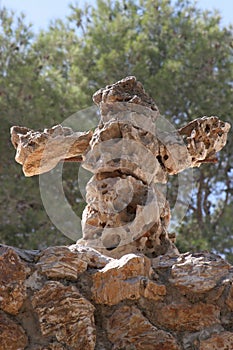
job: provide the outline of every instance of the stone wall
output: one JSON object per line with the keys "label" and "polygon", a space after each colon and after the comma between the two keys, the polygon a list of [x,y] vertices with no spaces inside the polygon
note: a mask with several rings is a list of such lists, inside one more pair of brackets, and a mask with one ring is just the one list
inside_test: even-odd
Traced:
{"label": "stone wall", "polygon": [[21,164],[25,175],[31,176],[49,171],[62,161],[82,161],[82,166],[92,172],[93,176],[87,185],[87,205],[82,218],[82,237],[76,244],[69,247],[50,247],[43,251],[25,251],[0,245],[0,350],[182,350],[233,350],[233,306],[232,267],[219,256],[207,252],[195,254],[179,254],[174,244],[174,236],[167,231],[170,218],[169,205],[158,184],[167,183],[167,176],[176,174],[190,167],[198,167],[203,163],[217,162],[216,153],[225,146],[230,125],[215,116],[199,118],[178,130],[160,130],[156,122],[159,115],[159,109],[135,77],[127,77],[94,93],[93,99],[100,109],[100,122],[95,130],[81,133],[60,125],[55,126],[42,132],[18,126],[11,127],[11,139],[16,151],[16,161]]}
{"label": "stone wall", "polygon": [[43,251],[27,251],[0,245],[0,350],[92,350],[122,349],[153,350],[176,350],[180,349],[211,350],[233,350],[233,291],[232,280],[233,268],[219,256],[206,252],[195,254],[191,253],[159,256],[151,259],[142,254],[127,254],[118,259],[105,256],[93,249],[76,244],[69,247],[50,247]]}

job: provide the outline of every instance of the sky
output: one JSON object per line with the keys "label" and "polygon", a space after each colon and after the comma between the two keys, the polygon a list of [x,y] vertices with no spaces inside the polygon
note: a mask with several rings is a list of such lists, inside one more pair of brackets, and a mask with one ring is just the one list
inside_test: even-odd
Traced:
{"label": "sky", "polygon": [[[28,21],[32,23],[36,32],[40,29],[46,29],[50,21],[57,18],[61,18],[62,19],[69,15],[69,3],[77,3],[80,7],[86,2],[90,3],[94,3],[94,0],[81,0],[77,1],[67,0],[0,0],[0,7],[4,6],[11,9],[15,10],[18,12],[24,12]],[[198,7],[209,10],[218,9],[222,16],[222,25],[228,25],[231,23],[233,24],[233,0],[197,0]]]}

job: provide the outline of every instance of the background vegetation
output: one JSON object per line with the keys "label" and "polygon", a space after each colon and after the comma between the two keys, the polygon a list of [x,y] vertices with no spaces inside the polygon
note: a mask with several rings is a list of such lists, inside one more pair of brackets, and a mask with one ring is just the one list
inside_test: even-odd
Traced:
{"label": "background vegetation", "polygon": [[[38,178],[24,178],[21,168],[14,160],[14,151],[9,138],[9,128],[13,125],[22,125],[37,129],[51,126],[59,123],[76,111],[92,105],[91,95],[98,89],[128,75],[135,75],[158,104],[161,114],[166,116],[172,123],[178,126],[203,115],[216,115],[227,121],[233,122],[233,34],[232,27],[224,28],[220,25],[220,17],[218,13],[211,13],[200,11],[193,1],[179,0],[175,3],[169,0],[107,1],[98,0],[94,7],[89,5],[81,9],[76,6],[70,6],[70,16],[64,20],[58,20],[51,24],[48,29],[35,35],[31,26],[27,26],[23,14],[15,14],[4,8],[0,12],[0,104],[1,117],[0,138],[1,159],[0,168],[0,242],[26,248],[42,248],[48,245],[69,243],[68,239],[57,231],[46,215],[40,198]],[[233,139],[231,131],[227,146],[220,152],[218,164],[204,165],[194,172],[194,189],[191,203],[185,218],[178,229],[178,245],[181,250],[191,250],[210,249],[223,254],[233,263],[233,156],[232,151]],[[77,164],[66,164],[63,176],[64,188],[69,201],[76,212],[81,212],[85,204],[81,198],[77,184]],[[174,180],[170,190],[171,200],[176,194],[178,181]]]}

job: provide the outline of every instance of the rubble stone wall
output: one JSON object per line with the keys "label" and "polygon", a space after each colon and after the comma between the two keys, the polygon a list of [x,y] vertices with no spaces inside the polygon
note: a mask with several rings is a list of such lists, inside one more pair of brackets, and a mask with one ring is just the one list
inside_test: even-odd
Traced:
{"label": "rubble stone wall", "polygon": [[142,254],[127,254],[118,259],[105,256],[91,248],[77,244],[67,247],[51,247],[41,251],[27,251],[0,245],[0,350],[109,350],[132,350],[182,350],[220,350],[233,349],[233,289],[232,282],[233,268],[219,256],[206,252],[195,254],[191,253],[159,256],[151,259]]}
{"label": "rubble stone wall", "polygon": [[21,164],[25,175],[32,176],[47,172],[63,161],[82,161],[82,166],[92,172],[93,176],[87,185],[87,205],[82,218],[82,238],[74,245],[67,247],[51,247],[41,251],[27,251],[0,245],[0,350],[190,350],[233,350],[233,288],[232,284],[233,268],[219,256],[207,252],[179,254],[174,244],[174,236],[167,231],[170,218],[169,204],[157,184],[166,183],[168,174],[174,175],[190,167],[198,167],[203,163],[217,163],[216,153],[222,149],[226,143],[230,125],[215,116],[198,118],[178,130],[160,130],[156,123],[159,113],[158,108],[135,77],[129,76],[94,93],[93,99],[100,109],[100,122],[95,130],[82,133],[57,125],[42,132],[18,126],[11,127],[11,139],[16,151],[16,161]]}

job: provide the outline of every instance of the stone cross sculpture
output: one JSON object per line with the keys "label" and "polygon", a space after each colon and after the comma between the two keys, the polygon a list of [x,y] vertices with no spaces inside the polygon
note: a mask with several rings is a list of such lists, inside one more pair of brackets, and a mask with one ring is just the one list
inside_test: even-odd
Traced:
{"label": "stone cross sculpture", "polygon": [[23,165],[24,175],[31,176],[45,172],[53,168],[61,161],[82,161],[83,167],[95,174],[88,183],[86,189],[86,199],[87,205],[83,213],[82,220],[83,237],[77,242],[82,245],[92,246],[106,255],[119,257],[125,254],[139,251],[150,257],[156,256],[170,252],[175,251],[174,238],[167,230],[170,219],[170,211],[168,202],[160,189],[159,184],[167,182],[167,175],[176,174],[190,167],[198,167],[205,162],[216,162],[216,153],[225,146],[230,125],[214,116],[201,118],[194,120],[177,131],[159,131],[156,124],[159,115],[159,111],[153,99],[148,96],[141,83],[137,81],[135,77],[130,76],[100,90],[95,93],[93,97],[94,102],[99,106],[101,114],[100,122],[94,132],[75,132],[69,128],[58,125],[40,132],[23,127],[15,126],[11,128],[11,138],[16,151],[16,161]]}

